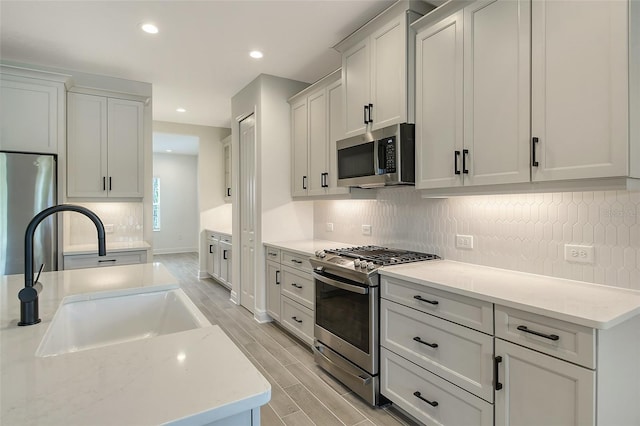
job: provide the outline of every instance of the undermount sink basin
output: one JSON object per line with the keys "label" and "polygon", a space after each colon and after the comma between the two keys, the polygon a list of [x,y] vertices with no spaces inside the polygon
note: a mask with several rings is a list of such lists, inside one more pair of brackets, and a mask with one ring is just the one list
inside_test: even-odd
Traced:
{"label": "undermount sink basin", "polygon": [[57,311],[36,352],[36,356],[44,357],[97,348],[110,345],[175,333],[211,325],[184,292],[178,288],[157,290],[147,289],[124,290],[86,295],[78,295],[66,297]]}

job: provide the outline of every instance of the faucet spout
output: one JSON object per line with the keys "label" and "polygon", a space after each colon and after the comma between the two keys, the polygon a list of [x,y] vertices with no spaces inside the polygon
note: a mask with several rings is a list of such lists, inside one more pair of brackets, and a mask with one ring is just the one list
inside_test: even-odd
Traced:
{"label": "faucet spout", "polygon": [[95,213],[85,207],[68,204],[63,204],[50,207],[37,214],[30,222],[27,227],[25,234],[25,287],[19,292],[18,297],[21,302],[21,318],[18,325],[23,326],[36,324],[40,322],[38,307],[38,301],[39,287],[34,286],[33,273],[34,270],[33,265],[34,258],[33,247],[33,240],[37,226],[47,217],[61,211],[69,211],[81,213],[89,218],[93,222],[96,227],[98,236],[98,252],[99,256],[105,256],[106,252],[105,231],[103,223]]}

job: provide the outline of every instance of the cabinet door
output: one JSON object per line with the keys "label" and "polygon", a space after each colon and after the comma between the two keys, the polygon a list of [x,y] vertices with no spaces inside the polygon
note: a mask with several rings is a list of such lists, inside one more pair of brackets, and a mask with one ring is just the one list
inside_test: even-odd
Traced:
{"label": "cabinet door", "polygon": [[306,98],[293,105],[291,109],[292,118],[292,125],[293,153],[292,158],[293,162],[292,171],[293,169],[292,186],[292,196],[303,196],[307,195],[308,181],[308,145],[307,104]]}
{"label": "cabinet door", "polygon": [[280,264],[279,263],[267,261],[266,264],[267,290],[266,298],[267,306],[267,312],[275,321],[280,321],[281,303],[281,296],[280,292],[281,280]]}
{"label": "cabinet door", "polygon": [[416,187],[421,189],[462,186],[461,172],[462,168],[463,124],[463,13],[459,12],[430,27],[425,29],[417,34],[416,39],[416,155]]}
{"label": "cabinet door", "polygon": [[539,139],[534,146],[537,166],[532,167],[532,180],[539,181],[616,176],[627,176],[628,169],[628,1],[534,1],[532,9],[532,136]]}
{"label": "cabinet door", "polygon": [[316,92],[309,95],[307,99],[308,111],[309,170],[308,181],[308,195],[324,195],[326,191],[324,184],[324,173],[327,173],[327,114],[325,89],[322,88]]}
{"label": "cabinet door", "polygon": [[213,276],[214,274],[214,265],[215,249],[215,245],[213,241],[207,239],[206,267],[206,270],[209,275]]}
{"label": "cabinet door", "polygon": [[344,111],[343,103],[342,82],[340,79],[327,87],[327,101],[328,113],[327,111],[329,137],[328,146],[328,174],[326,178],[327,190],[330,194],[345,194],[349,192],[348,188],[337,186],[337,149],[336,142],[345,138]]}
{"label": "cabinet door", "polygon": [[231,285],[231,278],[230,274],[231,264],[231,257],[232,247],[229,243],[225,241],[221,241],[219,245],[220,259],[220,280],[226,284]]}
{"label": "cabinet door", "polygon": [[221,260],[222,254],[219,240],[216,240],[211,243],[213,246],[213,277],[220,279],[221,269]]}
{"label": "cabinet door", "polygon": [[232,151],[231,145],[230,138],[229,136],[229,141],[225,142],[223,146],[224,168],[224,185],[225,183],[224,192],[224,198],[226,202],[231,202],[232,197],[231,192],[231,170],[232,164],[231,159]]}
{"label": "cabinet door", "polygon": [[64,119],[59,110],[59,102],[64,96],[64,87],[63,83],[50,82],[38,79],[3,76],[0,82],[0,149],[15,151],[41,153],[58,153],[58,130],[63,124],[58,121]]}
{"label": "cabinet door", "polygon": [[370,104],[370,64],[368,39],[357,44],[343,53],[342,60],[342,82],[344,94],[345,137],[350,137],[365,133],[367,126],[364,106]]}
{"label": "cabinet door", "polygon": [[108,191],[109,197],[143,197],[143,169],[144,165],[143,150],[143,102],[109,98],[107,103],[108,107]]}
{"label": "cabinet door", "polygon": [[469,172],[464,175],[464,185],[482,185],[525,182],[529,182],[530,176],[530,5],[530,0],[483,0],[474,3],[464,9],[464,132],[465,165]]}
{"label": "cabinet door", "polygon": [[107,169],[107,98],[99,96],[71,93],[67,94],[67,131],[68,135],[67,144],[67,196],[72,197],[107,197]]}
{"label": "cabinet door", "polygon": [[407,121],[407,80],[406,15],[403,14],[370,36],[371,49],[371,103],[374,107],[370,112],[373,130],[386,127],[395,124]]}
{"label": "cabinet door", "polygon": [[498,380],[503,387],[495,392],[495,422],[496,426],[509,425],[528,425],[533,426],[542,425],[583,426],[595,424],[595,372],[572,364],[499,339],[495,339],[495,356],[502,356],[502,362],[498,364]]}

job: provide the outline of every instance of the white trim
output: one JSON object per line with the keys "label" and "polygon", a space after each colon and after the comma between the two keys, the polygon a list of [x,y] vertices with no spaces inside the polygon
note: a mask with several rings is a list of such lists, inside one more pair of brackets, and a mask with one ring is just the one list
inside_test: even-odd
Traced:
{"label": "white trim", "polygon": [[272,317],[267,314],[266,310],[259,310],[256,308],[254,308],[255,312],[254,313],[254,318],[258,323],[262,324],[270,322],[274,321]]}
{"label": "white trim", "polygon": [[230,301],[237,305],[239,305],[238,293],[236,291],[232,290],[230,293]]}
{"label": "white trim", "polygon": [[153,249],[153,254],[156,255],[168,254],[179,253],[197,253],[199,248],[195,247],[177,247],[177,248],[155,249]]}

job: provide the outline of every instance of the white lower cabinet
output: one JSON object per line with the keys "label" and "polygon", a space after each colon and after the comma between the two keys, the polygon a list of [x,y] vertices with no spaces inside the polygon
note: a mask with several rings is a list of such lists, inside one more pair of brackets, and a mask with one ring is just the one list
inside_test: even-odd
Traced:
{"label": "white lower cabinet", "polygon": [[281,297],[281,316],[280,321],[281,325],[308,345],[313,345],[314,311],[286,297]]}
{"label": "white lower cabinet", "polygon": [[232,279],[231,274],[232,267],[231,263],[232,243],[231,236],[211,231],[206,231],[206,268],[208,274],[227,288],[231,288]]}
{"label": "white lower cabinet", "polygon": [[137,250],[135,251],[114,251],[108,252],[106,256],[98,256],[97,253],[93,254],[67,254],[63,255],[64,269],[65,270],[112,266],[117,266],[146,263],[147,259],[147,250]]}
{"label": "white lower cabinet", "polygon": [[421,422],[427,425],[452,425],[457,426],[468,425],[489,426],[493,424],[493,405],[467,392],[434,374],[417,366],[398,355],[382,347],[381,352],[381,393]]}
{"label": "white lower cabinet", "polygon": [[495,404],[496,426],[511,425],[544,425],[548,426],[595,425],[595,388],[596,372],[499,339],[495,340],[495,351],[498,362],[497,374],[498,384],[495,395]]}
{"label": "white lower cabinet", "polygon": [[281,293],[280,289],[281,283],[281,266],[279,262],[276,262],[267,260],[266,265],[267,288],[266,289],[266,306],[267,312],[275,321],[280,321],[281,303]]}

